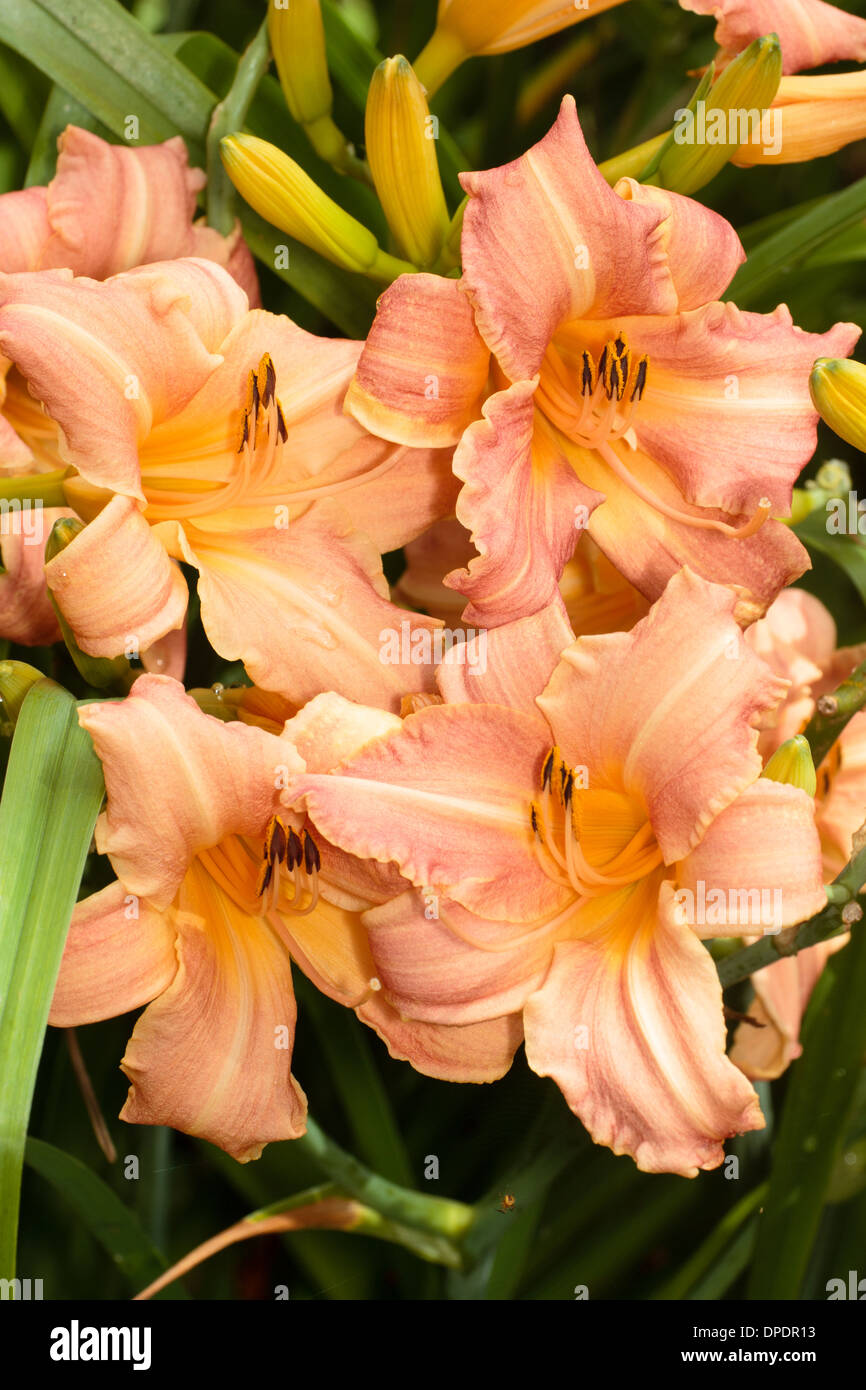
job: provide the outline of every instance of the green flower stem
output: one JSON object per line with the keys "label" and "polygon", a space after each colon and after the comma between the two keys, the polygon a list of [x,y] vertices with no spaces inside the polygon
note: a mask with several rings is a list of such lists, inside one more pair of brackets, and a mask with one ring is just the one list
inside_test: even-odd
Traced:
{"label": "green flower stem", "polygon": [[811,747],[814,763],[817,769],[852,717],[866,705],[866,661],[863,661],[832,694],[821,698],[818,703],[818,708],[803,732]]}
{"label": "green flower stem", "polygon": [[235,189],[223,166],[220,154],[220,142],[224,136],[243,128],[247,112],[260,82],[270,63],[271,56],[266,19],[239,60],[235,77],[225,98],[214,107],[206,140],[207,162],[207,212],[208,224],[223,235],[227,235],[232,231],[235,220]]}
{"label": "green flower stem", "polygon": [[767,936],[717,962],[717,968],[722,987],[726,988],[783,957],[795,954],[808,947],[830,939],[850,929],[851,923],[843,916],[846,904],[853,902],[866,880],[866,847],[859,850],[831,886],[832,897],[826,908],[790,931]]}
{"label": "green flower stem", "polygon": [[305,1151],[340,1188],[390,1222],[458,1242],[466,1235],[477,1216],[473,1207],[458,1201],[417,1193],[397,1185],[374,1173],[328,1138],[312,1118],[308,1117],[306,1134],[292,1143]]}
{"label": "green flower stem", "polygon": [[0,500],[12,501],[16,500],[27,503],[41,502],[43,506],[54,507],[67,507],[67,500],[63,483],[74,471],[70,467],[45,473],[27,474],[0,479]]}
{"label": "green flower stem", "polygon": [[658,153],[673,133],[668,131],[605,161],[599,165],[599,171],[612,187],[621,177],[631,177],[636,179]]}

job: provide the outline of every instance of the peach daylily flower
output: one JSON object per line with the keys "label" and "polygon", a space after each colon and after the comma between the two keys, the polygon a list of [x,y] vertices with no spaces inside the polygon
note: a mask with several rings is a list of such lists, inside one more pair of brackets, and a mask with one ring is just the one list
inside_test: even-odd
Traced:
{"label": "peach daylily flower", "polygon": [[[836,649],[836,623],[821,601],[801,589],[784,590],[763,619],[750,629],[746,640],[791,684],[773,726],[761,733],[761,751],[768,757],[782,742],[800,732],[814,712],[816,700],[842,682],[866,655],[866,647]],[[774,962],[751,977],[756,997],[748,1012],[765,1027],[757,1029],[744,1022],[736,1029],[730,1059],[752,1079],[776,1079],[802,1052],[798,1034],[807,1003],[828,958],[847,943],[847,933]],[[821,842],[824,878],[828,883],[839,874],[853,853],[853,837],[866,820],[866,715],[859,713],[852,718],[818,770],[816,822]]]}
{"label": "peach daylily flower", "polygon": [[471,533],[479,556],[447,580],[470,600],[466,621],[494,625],[536,612],[550,602],[583,525],[620,574],[652,601],[682,565],[735,589],[741,622],[759,617],[782,587],[808,567],[807,553],[785,525],[767,517],[789,514],[793,482],[815,448],[817,416],[808,393],[809,370],[823,343],[835,343],[845,356],[860,335],[856,326],[841,324],[822,336],[796,330],[784,306],[765,316],[717,301],[745,254],[730,224],[693,200],[624,178],[611,190],[586,150],[572,98],[566,97],[553,130],[526,154],[500,169],[461,176],[469,198],[463,226],[463,278],[460,282],[423,274],[400,277],[384,294],[345,405],[369,429],[398,443],[457,447],[453,470],[463,482],[456,515]]}
{"label": "peach daylily flower", "polygon": [[[79,471],[66,493],[88,526],[45,567],[48,582],[83,651],[95,656],[116,656],[133,642],[142,651],[183,624],[188,591],[176,560],[197,568],[202,621],[213,647],[228,660],[243,660],[256,683],[302,702],[324,688],[340,688],[349,697],[398,708],[401,695],[430,685],[430,669],[380,660],[381,634],[411,617],[389,603],[380,557],[453,508],[454,486],[446,454],[395,447],[366,433],[339,409],[362,345],[351,341],[313,337],[283,317],[248,308],[246,296],[225,271],[208,261],[189,259],[138,268],[101,283],[58,270],[0,277],[0,344],[62,434],[64,460]],[[414,625],[432,630],[434,620],[418,617]]]}
{"label": "peach daylily flower", "polygon": [[[70,124],[59,137],[56,174],[49,184],[0,195],[0,272],[11,273],[58,268],[101,280],[136,266],[183,257],[200,257],[224,266],[245,291],[253,308],[261,303],[253,258],[237,226],[228,238],[193,220],[197,196],[205,184],[204,172],[189,167],[186,146],[179,136],[158,145],[135,147],[111,144],[90,132]],[[61,466],[56,428],[42,415],[18,373],[0,358],[0,473],[52,470]]]}
{"label": "peach daylily flower", "polygon": [[[120,1064],[133,1084],[120,1117],[134,1124],[166,1124],[212,1141],[243,1162],[258,1157],[266,1142],[297,1137],[305,1130],[306,1098],[290,1071],[296,1014],[291,961],[332,998],[360,1010],[399,1057],[408,1048],[425,1059],[432,1075],[456,1071],[466,1080],[491,1079],[505,1070],[520,1039],[519,1023],[444,1029],[402,1020],[379,995],[359,911],[406,887],[395,870],[362,864],[309,835],[302,818],[281,811],[279,790],[291,773],[322,766],[306,726],[304,761],[288,735],[272,732],[274,698],[246,691],[250,722],[227,723],[204,714],[178,683],[166,677],[144,675],[124,702],[87,705],[79,714],[104,765],[108,800],[96,832],[98,849],[108,855],[118,879],[75,908],[50,1014],[54,1026],[75,1026],[116,1016],[145,1005]],[[341,733],[342,752],[353,752],[390,727],[393,716],[355,706],[357,716]]]}
{"label": "peach daylily flower", "polygon": [[683,9],[702,15],[712,15],[717,21],[715,38],[721,50],[717,60],[718,67],[733,58],[757,38],[772,32],[777,33],[781,42],[784,75],[844,60],[866,61],[866,20],[819,0],[678,0]]}
{"label": "peach daylily flower", "polygon": [[[364,914],[379,978],[399,1013],[428,1022],[467,1024],[523,1011],[527,1057],[535,1072],[553,1077],[596,1141],[633,1155],[641,1169],[689,1174],[722,1163],[724,1138],[763,1124],[756,1094],[726,1056],[719,977],[699,936],[742,933],[739,888],[781,887],[785,922],[806,918],[825,902],[813,802],[800,790],[761,779],[755,720],[780,699],[784,686],[741,639],[731,592],[683,570],[633,632],[572,639],[558,605],[488,633],[486,671],[471,669],[448,657],[438,672],[445,704],[427,706],[327,774],[292,778],[284,795],[286,806],[307,811],[313,830],[354,855],[396,865],[415,888]],[[675,893],[699,881],[725,889],[732,904],[726,928],[684,922]],[[335,720],[348,716],[338,697],[329,697]]]}

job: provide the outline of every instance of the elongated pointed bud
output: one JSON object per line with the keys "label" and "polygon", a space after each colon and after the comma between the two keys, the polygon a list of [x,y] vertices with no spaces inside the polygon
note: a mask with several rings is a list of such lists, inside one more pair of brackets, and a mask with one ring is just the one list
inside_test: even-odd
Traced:
{"label": "elongated pointed bud", "polygon": [[[126,657],[106,658],[90,656],[81,650],[50,588],[47,592],[56,613],[63,640],[77,669],[84,680],[97,689],[105,689],[113,686],[130,687],[135,676]],[[83,522],[75,518],[63,518],[55,522],[46,544],[45,553],[46,563],[56,557],[71,544],[84,528]]]}
{"label": "elongated pointed bud", "polygon": [[44,673],[24,662],[7,660],[0,662],[0,736],[10,737],[12,733],[25,697],[33,685],[44,678]]}
{"label": "elongated pointed bud", "polygon": [[319,0],[283,0],[282,5],[275,0],[268,0],[268,34],[281,86],[290,112],[294,120],[304,126],[309,126],[331,114],[333,95],[328,70],[324,31]]}
{"label": "elongated pointed bud", "polygon": [[232,182],[251,207],[269,222],[330,261],[349,271],[368,275],[387,282],[410,267],[383,252],[372,233],[331,199],[298,164],[276,146],[254,136],[238,133],[221,140],[221,158]]}
{"label": "elongated pointed bud", "polygon": [[803,735],[797,735],[781,745],[769,759],[761,775],[763,778],[796,787],[806,792],[811,797],[815,796],[817,785],[816,772],[809,743]]}
{"label": "elongated pointed bud", "polygon": [[771,34],[755,41],[727,66],[716,82],[706,92],[702,84],[688,108],[677,113],[674,128],[647,181],[682,194],[691,194],[706,185],[757,130],[766,145],[775,142],[780,113],[769,109],[778,89],[782,73],[782,55],[778,36]]}
{"label": "elongated pointed bud", "polygon": [[436,151],[437,119],[430,114],[424,91],[408,61],[400,55],[384,60],[375,71],[368,92],[365,127],[366,152],[376,190],[401,253],[419,267],[430,267],[436,261],[449,229],[449,216],[441,182]]}
{"label": "elongated pointed bud", "polygon": [[861,450],[866,450],[866,366],[858,362],[842,359],[823,359],[815,362],[810,378],[810,391],[814,405],[824,420],[840,437]]}

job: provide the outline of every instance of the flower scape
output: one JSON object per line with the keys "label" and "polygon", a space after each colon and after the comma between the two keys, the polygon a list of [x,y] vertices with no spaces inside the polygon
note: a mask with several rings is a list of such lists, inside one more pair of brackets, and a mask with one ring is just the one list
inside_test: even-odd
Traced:
{"label": "flower scape", "polygon": [[56,0],[22,0],[0,24],[0,303],[0,1246],[4,1286],[38,1268],[53,1297],[453,1299],[780,1299],[861,1297],[866,1223],[866,936],[866,508],[856,493],[866,447],[866,366],[855,360],[866,308],[866,14],[812,0],[435,0],[411,6],[356,0],[249,0],[216,17],[202,4],[85,0],[74,29]]}

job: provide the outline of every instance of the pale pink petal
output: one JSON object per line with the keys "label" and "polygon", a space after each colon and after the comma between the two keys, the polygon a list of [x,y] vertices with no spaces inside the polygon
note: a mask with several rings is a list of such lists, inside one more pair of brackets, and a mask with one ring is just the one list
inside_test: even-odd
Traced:
{"label": "pale pink petal", "polygon": [[260,837],[279,806],[279,785],[303,767],[290,742],[238,721],[227,723],[204,714],[179,683],[163,676],[141,675],[124,701],[82,705],[78,719],[91,735],[104,769],[108,799],[106,810],[97,823],[96,838],[100,852],[108,854],[123,883],[136,895],[150,899],[157,907],[168,907],[196,852],[219,843],[229,833]]}
{"label": "pale pink petal", "polygon": [[251,309],[261,309],[261,293],[253,255],[244,239],[240,222],[236,221],[233,231],[224,237],[201,222],[194,224],[192,229],[193,241],[189,254],[194,257],[213,260],[225,268],[246,295]]}
{"label": "pale pink petal", "polygon": [[296,1013],[289,958],[261,919],[242,916],[221,893],[206,894],[199,883],[184,884],[178,903],[178,972],[172,984],[148,1007],[136,1025],[121,1064],[132,1085],[120,1117],[133,1124],[165,1124],[217,1144],[242,1163],[258,1157],[266,1143],[301,1136],[306,1126],[306,1098],[290,1072]]}
{"label": "pale pink petal", "polygon": [[796,787],[761,778],[748,787],[714,819],[699,843],[676,868],[677,890],[664,906],[680,924],[691,926],[701,937],[738,936],[758,928],[770,934],[809,918],[826,907],[820,842],[815,822],[815,800]]}
{"label": "pale pink petal", "polygon": [[61,638],[55,611],[48,596],[44,568],[44,551],[47,538],[55,521],[75,514],[64,508],[47,508],[39,511],[8,512],[0,517],[0,635],[10,641],[29,646],[49,645]]}
{"label": "pale pink petal", "polygon": [[607,185],[586,148],[572,96],[565,96],[557,121],[548,134],[525,154],[501,168],[461,175],[461,183],[469,196],[462,237],[464,284],[475,307],[477,328],[512,381],[530,378],[539,370],[548,344],[559,326],[572,320],[611,314],[670,313],[677,307],[661,231],[665,211],[645,203],[625,202]]}
{"label": "pale pink petal", "polygon": [[465,702],[504,705],[533,714],[535,700],[545,689],[562,654],[575,639],[559,596],[532,616],[488,630],[467,631],[468,643],[455,643],[436,672],[437,685],[449,704]]}
{"label": "pale pink petal", "polygon": [[177,971],[176,930],[169,914],[159,911],[130,892],[117,880],[104,889],[79,902],[74,910],[54,994],[48,1022],[57,1027],[76,1026],[119,1016],[150,1002],[169,986]]}
{"label": "pale pink petal", "polygon": [[456,444],[467,425],[478,417],[488,377],[489,353],[475,327],[472,310],[462,282],[426,274],[400,276],[379,299],[376,317],[364,346],[346,400],[346,410],[375,434],[398,443],[438,447]]}
{"label": "pale pink petal", "polygon": [[783,590],[767,611],[766,616],[748,627],[746,639],[756,652],[781,677],[791,683],[783,702],[767,720],[767,727],[762,729],[760,745],[762,756],[766,759],[786,740],[798,734],[814,712],[815,704],[814,691],[820,686],[824,667],[832,660],[836,644],[836,625],[829,612],[818,599],[803,589],[789,588]]}
{"label": "pale pink petal", "polygon": [[539,786],[542,762],[550,744],[537,718],[497,706],[429,706],[406,718],[401,729],[374,742],[332,775],[307,775],[290,784],[285,800],[299,808],[303,802],[314,824],[326,838],[359,857],[397,863],[402,873],[418,886],[453,897],[472,912],[508,921],[531,921],[563,907],[570,895],[545,875],[534,856],[529,805]]}
{"label": "pale pink petal", "polygon": [[700,307],[710,301],[719,299],[745,258],[745,252],[735,230],[725,219],[694,199],[624,177],[615,184],[615,192],[626,201],[648,204],[663,211],[664,219],[659,228],[659,243],[664,247],[670,276],[677,296],[677,308],[679,312]]}
{"label": "pale pink petal", "polygon": [[406,568],[391,592],[394,600],[438,617],[452,628],[459,628],[465,601],[460,594],[445,587],[442,581],[447,571],[464,566],[477,554],[466,529],[452,516],[435,522],[423,533],[404,547]]}
{"label": "pale pink petal", "polygon": [[795,327],[784,305],[770,315],[745,313],[732,304],[713,303],[675,317],[620,318],[592,326],[593,334],[580,338],[586,347],[599,348],[617,329],[625,335],[633,352],[649,355],[647,385],[634,421],[638,446],[670,474],[686,501],[736,515],[753,513],[762,497],[770,498],[774,516],[789,515],[793,483],[816,447],[818,417],[809,395],[808,382],[812,365],[818,356],[847,357],[861,333],[854,324],[838,324],[826,334],[811,334]]}
{"label": "pale pink petal", "polygon": [[[853,837],[866,822],[866,714],[857,713],[847,725],[836,745],[819,771],[819,785],[824,779],[825,769],[827,776],[827,791],[817,807],[818,826],[822,840],[826,878],[831,878],[840,872],[853,854]],[[838,757],[838,766],[833,766]]]}
{"label": "pale pink petal", "polygon": [[211,644],[227,661],[242,660],[255,684],[283,694],[298,706],[324,689],[335,689],[353,700],[398,711],[403,693],[434,688],[436,620],[395,608],[388,600],[379,552],[367,538],[354,531],[347,515],[322,501],[284,529],[273,527],[231,535],[163,523],[157,529],[176,555],[198,568],[202,621]]}
{"label": "pale pink petal", "polygon": [[369,742],[401,728],[401,720],[395,715],[350,701],[341,695],[332,692],[317,695],[284,725],[284,735],[291,741],[304,762],[308,772],[328,772],[358,752]]}
{"label": "pale pink petal", "polygon": [[209,262],[180,263],[177,270],[146,268],[102,284],[58,271],[0,277],[0,350],[13,360],[62,433],[61,451],[65,459],[96,485],[140,497],[138,445],[157,421],[175,413],[193,396],[219,361],[206,347],[192,320],[205,320],[212,312],[193,303],[191,275],[183,267],[209,267],[207,275],[199,274],[199,300],[206,295],[206,283],[221,275],[231,285],[229,277]]}
{"label": "pale pink petal", "polygon": [[749,1007],[749,1016],[766,1026],[758,1029],[744,1020],[736,1029],[729,1057],[750,1079],[776,1079],[802,1052],[799,1037],[801,1021],[813,989],[829,956],[847,944],[847,934],[827,942],[819,943],[787,958],[782,958],[751,976],[757,997]]}
{"label": "pale pink petal", "polygon": [[183,627],[188,599],[187,584],[178,566],[172,563],[160,541],[132,498],[116,495],[76,538],[45,566],[45,579],[83,651],[93,656],[114,657],[124,653],[135,657],[169,632]]}
{"label": "pale pink petal", "polygon": [[683,520],[674,519],[648,504],[594,452],[576,449],[572,456],[583,482],[605,495],[606,501],[592,512],[588,524],[588,535],[629,582],[648,599],[658,599],[673,574],[686,566],[710,582],[728,585],[736,597],[736,620],[744,625],[763,615],[782,588],[810,568],[809,554],[788,525],[776,520],[766,521],[756,533],[744,539],[693,524],[687,517],[740,524],[748,519],[744,516],[734,518],[718,510],[690,508],[667,473],[640,451],[632,452],[619,442],[611,446],[638,482],[669,508],[683,515]]}
{"label": "pale pink petal", "polygon": [[492,627],[533,614],[558,598],[558,580],[600,496],[579,480],[533,405],[537,379],[519,382],[487,399],[481,420],[470,426],[454,454],[453,469],[464,482],[457,504],[458,519],[469,530],[479,555],[465,570],[451,572],[444,581],[470,599],[463,617],[467,623]]}
{"label": "pale pink petal", "polygon": [[363,914],[377,973],[388,999],[401,1015],[426,1022],[460,1025],[482,1021],[520,1010],[530,994],[542,983],[551,958],[553,939],[543,929],[534,934],[523,924],[481,919],[446,897],[412,890]]}
{"label": "pale pink petal", "polygon": [[32,271],[39,268],[42,252],[50,233],[47,211],[46,190],[40,186],[2,194],[0,198],[0,271],[7,273]]}
{"label": "pale pink petal", "polygon": [[569,941],[558,945],[545,983],[529,1000],[524,1011],[527,1060],[536,1073],[552,1076],[595,1141],[633,1156],[641,1171],[678,1173],[690,1177],[723,1163],[725,1138],[764,1126],[757,1097],[743,1075],[726,1059],[721,987],[712,957],[691,931],[654,921],[651,894],[636,894],[628,930],[602,941]]}
{"label": "pale pink petal", "polygon": [[777,33],[781,41],[784,73],[788,74],[846,59],[861,61],[866,60],[866,20],[819,0],[679,0],[685,10],[716,17],[715,39],[726,56],[732,56],[743,50],[755,39],[771,32]]}
{"label": "pale pink petal", "polygon": [[391,1056],[396,1059],[409,1061],[416,1070],[427,1076],[456,1082],[479,1083],[496,1081],[506,1074],[523,1037],[521,1016],[517,1014],[465,1026],[448,1026],[421,1023],[413,1019],[403,1018],[380,997],[375,996],[356,1011],[359,1018],[373,1028],[385,1043]]}
{"label": "pale pink petal", "polygon": [[58,140],[59,153],[56,174],[47,188],[48,215],[53,235],[43,251],[42,268],[71,268],[75,274],[102,279],[140,264],[193,255],[192,222],[197,196],[205,181],[201,171],[189,169],[185,143],[179,135],[159,145],[136,147],[110,144],[86,130],[69,125]]}
{"label": "pale pink petal", "polygon": [[701,839],[717,815],[760,775],[762,768],[753,721],[782,697],[784,685],[746,644],[732,616],[735,596],[723,586],[709,585],[686,569],[673,578],[659,601],[631,632],[579,638],[565,653],[539,703],[568,762],[586,767],[591,788],[611,787],[642,798],[666,863],[682,859]]}

